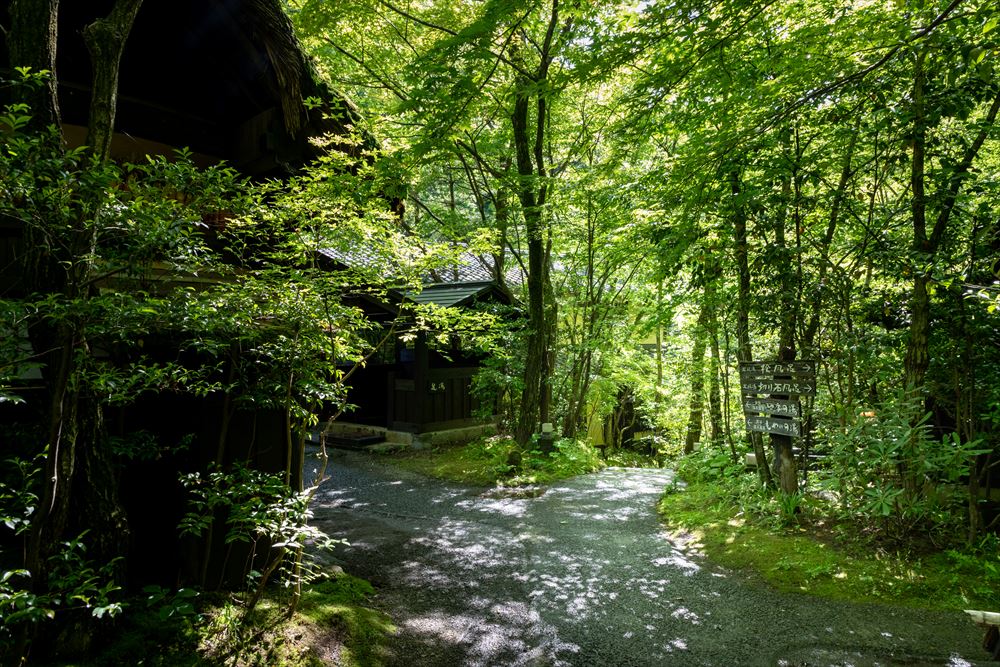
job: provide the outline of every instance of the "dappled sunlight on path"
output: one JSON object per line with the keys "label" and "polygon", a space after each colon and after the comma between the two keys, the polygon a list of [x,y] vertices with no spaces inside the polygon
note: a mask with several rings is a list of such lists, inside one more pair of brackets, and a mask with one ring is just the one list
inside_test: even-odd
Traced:
{"label": "dappled sunlight on path", "polygon": [[[655,513],[656,501],[673,479],[669,471],[612,469],[558,483],[524,497],[450,485],[381,466],[358,454],[336,453],[329,479],[316,495],[316,523],[332,536],[349,541],[333,555],[347,570],[370,579],[381,591],[375,603],[393,616],[400,630],[388,645],[387,665],[571,665],[912,664],[945,665],[976,648],[976,632],[961,619],[919,612],[817,601],[803,596],[782,595],[728,574],[704,560],[694,540],[665,532]],[[840,662],[814,661],[816,650],[845,658]],[[774,629],[792,627],[782,635]]]}

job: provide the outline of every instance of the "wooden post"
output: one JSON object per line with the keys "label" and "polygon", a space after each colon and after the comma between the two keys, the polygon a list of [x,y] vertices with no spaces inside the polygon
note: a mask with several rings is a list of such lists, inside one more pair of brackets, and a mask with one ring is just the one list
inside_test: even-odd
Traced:
{"label": "wooden post", "polygon": [[769,433],[775,454],[776,472],[779,476],[779,486],[784,493],[790,494],[798,492],[797,471],[792,449],[792,438],[802,436],[800,396],[814,396],[816,392],[815,375],[815,362],[807,361],[773,362],[741,362],[740,367],[741,388],[747,429],[751,432]]}
{"label": "wooden post", "polygon": [[421,432],[424,425],[429,422],[428,413],[430,406],[429,368],[429,352],[427,343],[426,332],[422,331],[417,334],[414,352],[414,420],[417,425],[417,431]]}

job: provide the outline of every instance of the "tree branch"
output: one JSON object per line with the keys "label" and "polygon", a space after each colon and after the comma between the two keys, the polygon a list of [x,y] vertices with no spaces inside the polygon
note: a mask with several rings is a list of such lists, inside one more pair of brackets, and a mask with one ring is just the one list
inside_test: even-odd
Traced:
{"label": "tree branch", "polygon": [[391,92],[401,101],[408,101],[408,98],[404,91],[378,73],[361,59],[340,46],[329,37],[323,36],[323,41],[340,53],[364,69],[367,73],[378,81],[383,87]]}
{"label": "tree branch", "polygon": [[979,131],[973,142],[964,153],[962,159],[949,179],[948,185],[941,210],[936,221],[930,237],[930,249],[936,249],[940,242],[946,229],[963,181],[966,176],[985,141],[1000,111],[1000,92],[998,92],[994,99],[986,116],[981,123]]}

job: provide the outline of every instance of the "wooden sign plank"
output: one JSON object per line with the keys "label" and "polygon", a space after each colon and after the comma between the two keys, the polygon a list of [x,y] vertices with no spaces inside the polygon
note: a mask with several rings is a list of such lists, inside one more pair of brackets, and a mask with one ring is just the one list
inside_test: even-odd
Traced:
{"label": "wooden sign plank", "polygon": [[790,417],[801,417],[801,407],[797,399],[785,400],[787,399],[762,399],[745,397],[743,401],[744,412],[750,414],[763,413],[769,415],[774,415]]}
{"label": "wooden sign plank", "polygon": [[767,394],[805,396],[816,396],[816,387],[814,382],[787,380],[750,380],[745,382],[741,381],[741,391],[745,394]]}
{"label": "wooden sign plank", "polygon": [[748,431],[752,431],[764,433],[770,433],[795,437],[801,437],[801,424],[798,420],[784,419],[774,419],[767,417],[756,417],[748,416],[746,419],[746,426]]}
{"label": "wooden sign plank", "polygon": [[791,380],[801,382],[815,382],[816,378],[815,374],[797,373],[771,374],[755,372],[748,372],[740,371],[740,377],[741,381],[761,380],[776,380],[774,379]]}
{"label": "wooden sign plank", "polygon": [[803,361],[780,362],[767,362],[763,361],[749,362],[740,362],[739,369],[741,375],[746,374],[753,375],[760,374],[768,376],[793,375],[800,375],[815,376],[816,372],[816,362],[812,360],[801,360]]}

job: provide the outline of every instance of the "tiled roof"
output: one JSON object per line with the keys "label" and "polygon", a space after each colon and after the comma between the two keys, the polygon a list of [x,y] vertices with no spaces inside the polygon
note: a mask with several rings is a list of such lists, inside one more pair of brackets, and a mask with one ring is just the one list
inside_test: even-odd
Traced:
{"label": "tiled roof", "polygon": [[449,307],[465,305],[490,292],[496,288],[492,281],[449,283],[427,285],[418,293],[411,291],[405,293],[406,298],[418,304],[432,304],[444,307]]}
{"label": "tiled roof", "polygon": [[[424,276],[424,284],[449,283],[465,283],[490,282],[494,281],[493,268],[494,259],[490,256],[481,256],[468,251],[463,251],[458,256],[458,264],[437,269],[434,273]],[[391,275],[397,272],[399,267],[392,264],[391,260],[373,251],[370,247],[365,246],[346,250],[325,247],[319,251],[322,255],[346,267],[360,267],[373,268],[385,275]],[[522,283],[519,267],[515,261],[509,261],[505,273],[506,282],[514,286]]]}

